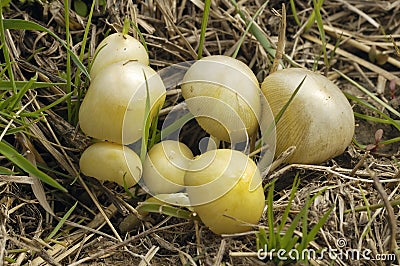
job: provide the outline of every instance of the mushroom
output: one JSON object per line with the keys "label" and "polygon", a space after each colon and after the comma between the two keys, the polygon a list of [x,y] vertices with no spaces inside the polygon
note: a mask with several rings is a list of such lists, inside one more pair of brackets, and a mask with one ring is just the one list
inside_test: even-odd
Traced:
{"label": "mushroom", "polygon": [[245,141],[248,136],[254,134],[258,128],[258,123],[261,112],[261,105],[259,84],[255,76],[249,67],[240,61],[230,57],[221,55],[205,57],[193,64],[186,73],[183,79],[181,88],[183,97],[184,97],[190,111],[195,117],[200,126],[207,132],[218,139],[229,142],[238,142]]}
{"label": "mushroom", "polygon": [[227,149],[218,149],[205,152],[194,159],[186,172],[184,182],[185,180],[186,189],[190,202],[196,212],[204,223],[212,231],[217,234],[226,234],[243,232],[251,229],[250,224],[257,224],[262,214],[265,204],[265,198],[263,188],[261,184],[262,180],[260,173],[255,163],[246,155],[239,151]]}
{"label": "mushroom", "polygon": [[132,150],[130,148],[123,145],[109,142],[99,142],[91,145],[82,153],[79,163],[81,172],[87,176],[93,177],[101,181],[112,181],[122,186],[131,187],[137,183],[141,176],[142,172],[142,165],[139,156]]}
{"label": "mushroom", "polygon": [[120,33],[115,33],[108,36],[99,43],[95,51],[95,57],[90,69],[90,75],[92,79],[104,68],[114,63],[121,61],[126,61],[130,60],[139,62],[145,65],[149,65],[149,57],[147,52],[145,48],[140,41],[129,35]]}
{"label": "mushroom", "polygon": [[147,93],[148,90],[150,101],[150,118],[153,118],[164,103],[166,95],[166,89],[160,76],[151,68],[138,62],[130,61],[121,61],[110,65],[100,71],[98,75],[93,79],[79,110],[79,118],[80,126],[83,132],[92,137],[102,140],[106,140],[117,143],[130,144],[142,138],[144,121],[147,117],[145,112]]}
{"label": "mushroom", "polygon": [[148,152],[145,160],[143,164],[143,180],[149,191],[153,194],[162,194],[178,192],[184,189],[184,176],[187,168],[193,155],[190,149],[184,144],[178,141],[170,140],[165,140],[154,145]]}
{"label": "mushroom", "polygon": [[347,99],[338,87],[324,76],[308,70],[296,68],[290,68],[275,72],[265,78],[261,85],[261,89],[268,102],[273,113],[276,116],[287,102],[301,82],[305,78],[304,82],[276,126],[276,135],[277,139],[276,148],[276,155],[280,154],[291,146],[296,146],[296,150],[292,156],[287,161],[291,163],[318,164],[343,153],[346,148],[351,143],[354,132],[354,117],[352,109]]}

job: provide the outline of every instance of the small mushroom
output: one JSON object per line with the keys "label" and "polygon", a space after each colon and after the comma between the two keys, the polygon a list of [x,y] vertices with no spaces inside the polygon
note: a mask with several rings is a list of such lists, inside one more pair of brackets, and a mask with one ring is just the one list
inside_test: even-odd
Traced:
{"label": "small mushroom", "polygon": [[182,94],[185,99],[190,111],[195,117],[200,126],[207,132],[218,139],[229,142],[238,142],[245,141],[247,137],[252,135],[258,128],[258,123],[261,113],[261,101],[260,97],[261,93],[257,79],[252,71],[247,65],[240,61],[231,57],[221,55],[205,57],[195,63],[189,68],[184,77],[182,83]]}
{"label": "small mushroom", "polygon": [[261,89],[268,102],[275,117],[287,102],[301,82],[305,78],[304,82],[296,95],[277,124],[276,129],[276,135],[277,139],[276,148],[276,155],[279,155],[291,146],[296,146],[296,152],[287,160],[291,163],[318,164],[343,153],[346,148],[351,143],[354,132],[355,125],[353,112],[350,104],[339,88],[331,81],[324,76],[311,71],[297,68],[290,68],[275,72],[266,77],[261,85]]}
{"label": "small mushroom", "polygon": [[104,68],[114,63],[121,61],[126,61],[130,60],[139,62],[145,65],[149,65],[149,57],[147,52],[145,48],[140,41],[129,35],[120,33],[115,33],[108,36],[99,43],[95,51],[95,58],[91,66],[90,71],[90,75],[92,79]]}
{"label": "small mushroom", "polygon": [[160,76],[151,68],[138,62],[130,61],[121,61],[110,65],[100,71],[98,75],[93,79],[79,110],[79,120],[82,131],[86,134],[94,138],[101,140],[105,140],[117,143],[130,144],[138,140],[142,137],[142,132],[145,119],[145,112],[147,93],[148,90],[150,101],[150,118],[155,116],[164,103],[166,95],[166,89]]}
{"label": "small mushroom", "polygon": [[136,184],[140,178],[142,173],[142,165],[139,156],[132,150],[129,147],[119,144],[107,142],[100,142],[90,145],[82,154],[79,163],[81,172],[87,176],[93,177],[101,181],[112,181],[124,187],[124,182],[128,188]]}
{"label": "small mushroom", "polygon": [[191,204],[196,212],[204,223],[212,231],[217,234],[228,234],[249,231],[252,227],[247,224],[257,224],[262,214],[265,204],[265,198],[262,184],[262,179],[259,171],[255,163],[247,156],[241,152],[235,150],[225,149],[218,149],[206,152],[195,158],[186,172],[185,179],[186,190]]}
{"label": "small mushroom", "polygon": [[149,150],[143,165],[143,181],[152,194],[162,194],[178,192],[184,189],[184,176],[187,168],[193,156],[191,150],[184,144],[180,142],[172,140],[165,140],[155,145]]}

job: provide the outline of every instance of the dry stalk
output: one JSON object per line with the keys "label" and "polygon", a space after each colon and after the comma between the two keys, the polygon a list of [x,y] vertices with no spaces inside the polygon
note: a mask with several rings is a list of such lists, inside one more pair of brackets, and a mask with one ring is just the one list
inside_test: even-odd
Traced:
{"label": "dry stalk", "polygon": [[152,233],[164,230],[170,229],[174,227],[178,227],[187,223],[178,223],[180,224],[175,224],[163,227],[154,227],[147,230],[131,237],[123,241],[106,248],[95,253],[88,257],[86,257],[82,259],[71,264],[69,265],[72,266],[76,266],[88,261],[90,261],[101,257],[107,254],[111,254],[113,252],[117,249],[126,246],[132,242],[134,242]]}
{"label": "dry stalk", "polygon": [[394,253],[398,247],[397,246],[396,240],[397,232],[397,227],[396,223],[397,221],[394,211],[393,207],[390,202],[388,198],[388,195],[385,190],[377,175],[374,171],[369,170],[368,166],[366,166],[367,168],[370,172],[371,178],[373,179],[375,187],[382,199],[384,203],[385,207],[387,211],[387,219],[389,227],[390,235],[389,247],[389,251],[388,253],[394,254]]}
{"label": "dry stalk", "polygon": [[283,55],[284,54],[286,38],[286,13],[285,4],[282,4],[282,8],[281,21],[279,28],[278,42],[275,57],[273,61],[273,64],[270,70],[270,74],[277,71]]}

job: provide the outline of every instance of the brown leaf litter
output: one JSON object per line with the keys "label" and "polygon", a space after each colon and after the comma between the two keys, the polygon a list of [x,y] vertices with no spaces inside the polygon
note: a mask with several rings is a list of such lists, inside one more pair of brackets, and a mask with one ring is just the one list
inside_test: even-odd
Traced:
{"label": "brown leaf litter", "polygon": [[[80,177],[77,165],[80,153],[91,141],[66,120],[66,104],[60,104],[47,111],[37,120],[27,118],[24,136],[28,141],[9,135],[3,137],[23,154],[28,142],[36,163],[47,169],[49,174],[70,189],[67,195],[46,186],[40,197],[46,197],[55,216],[50,215],[42,207],[31,189],[34,179],[21,173],[0,174],[0,264],[7,257],[6,265],[197,265],[266,265],[256,257],[255,232],[222,237],[214,235],[200,222],[181,219],[155,213],[139,222],[133,231],[121,235],[118,226],[128,213],[135,213],[135,207],[146,197],[141,190],[134,199],[127,196],[123,189],[113,184],[100,185],[93,180]],[[399,111],[400,75],[400,1],[380,1],[336,0],[324,2],[321,10],[329,55],[333,56],[328,66],[323,59],[320,37],[316,23],[306,30],[305,25],[312,12],[312,1],[294,1],[301,27],[296,24],[288,1],[270,1],[265,9],[255,22],[274,46],[285,47],[283,61],[289,66],[287,58],[303,67],[324,73],[345,91],[361,98],[386,113],[388,112],[338,75],[336,69],[363,85]],[[302,181],[293,203],[289,219],[293,219],[310,195],[323,191],[309,208],[308,223],[312,227],[331,206],[336,207],[310,246],[315,249],[325,248],[371,249],[371,256],[399,251],[400,150],[398,142],[368,152],[352,144],[344,154],[321,165],[285,165],[282,159],[264,181],[278,178],[273,212],[278,221],[287,203],[293,177],[299,172]],[[125,15],[137,24],[148,46],[152,66],[156,71],[180,62],[196,60],[204,3],[198,0],[130,1],[109,1],[98,1],[89,31],[88,44],[90,49],[84,54],[84,65],[93,57],[94,48],[108,32],[121,31]],[[28,80],[37,73],[39,81],[65,82],[66,50],[48,34],[37,31],[10,30],[5,33],[16,80]],[[230,0],[212,0],[203,55],[221,54],[232,55],[247,27]],[[65,22],[62,2],[56,0],[49,3],[38,1],[13,1],[4,12],[5,18],[16,18],[37,22],[65,39]],[[246,63],[261,81],[268,73],[274,60],[255,37],[247,32],[237,58]],[[382,140],[399,137],[399,131],[390,126],[356,119],[356,140],[364,144],[375,144],[375,131],[383,129]],[[61,85],[28,92],[22,100],[30,111],[37,110],[66,94]],[[79,53],[87,20],[70,10],[71,47],[75,54]],[[384,261],[335,258],[333,265],[384,265]],[[250,18],[257,12],[263,0],[239,1],[240,10]],[[77,206],[57,235],[49,241],[45,239],[76,201]],[[182,99],[178,89],[169,91],[166,105],[161,112],[161,117]],[[193,142],[205,134],[191,123],[182,130],[183,138],[191,138]],[[286,3],[286,42],[278,43],[282,10],[281,2]],[[325,258],[309,261],[313,265],[330,265],[331,259]],[[82,80],[80,90],[86,90],[88,83],[84,76],[72,77]],[[0,157],[1,166],[13,168],[5,158]],[[353,103],[356,112],[371,112]],[[268,226],[266,213],[258,225]],[[135,31],[131,29],[130,34],[138,37]],[[296,233],[301,237],[301,226]]]}

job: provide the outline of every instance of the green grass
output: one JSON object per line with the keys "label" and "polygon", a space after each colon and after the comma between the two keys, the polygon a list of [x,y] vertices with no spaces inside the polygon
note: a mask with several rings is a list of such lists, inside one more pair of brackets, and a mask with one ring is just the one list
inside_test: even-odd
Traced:
{"label": "green grass", "polygon": [[[77,95],[77,100],[75,104],[70,106],[71,110],[67,111],[72,114],[71,115],[71,124],[73,125],[77,125],[78,121],[78,116],[79,112],[80,104],[83,98],[84,92],[87,91],[83,88],[88,85],[89,81],[89,79],[87,75],[85,78],[85,82],[82,83],[82,79],[81,75],[82,71],[80,68],[77,68],[75,75],[74,83],[74,87],[75,87],[77,91],[73,94]],[[96,1],[93,1],[88,15],[87,22],[82,40],[81,47],[79,55],[79,61],[81,61],[82,63],[85,54],[89,31],[91,24],[93,14]]]}
{"label": "green grass", "polygon": [[240,16],[246,23],[247,26],[249,26],[249,30],[255,37],[266,51],[274,58],[275,56],[276,51],[272,46],[267,37],[266,33],[262,31],[262,29],[253,21],[249,21],[245,15],[241,10],[236,0],[231,0],[231,1],[234,5],[236,9],[236,11]]}
{"label": "green grass", "polygon": [[14,93],[16,93],[17,92],[14,75],[12,67],[9,53],[8,48],[6,44],[5,29],[5,22],[3,18],[3,7],[7,5],[8,5],[9,1],[5,1],[1,0],[0,11],[0,38],[2,45],[2,50],[5,61],[5,68],[7,71],[12,88]]}
{"label": "green grass", "polygon": [[[253,25],[253,24],[256,19],[264,10],[269,2],[270,1],[264,1],[266,2],[262,5],[261,6],[254,15],[251,20],[248,24],[245,31],[238,42],[237,47],[232,55],[233,58],[236,58],[238,53],[245,38],[247,34]],[[236,8],[238,11],[238,7],[236,2],[234,2]]]}
{"label": "green grass", "polygon": [[63,216],[58,223],[53,229],[50,233],[45,239],[45,241],[49,241],[55,236],[65,223],[71,215],[77,206],[78,204],[78,202],[76,202]]}
{"label": "green grass", "polygon": [[200,36],[199,46],[198,50],[197,59],[201,59],[202,57],[203,50],[205,39],[205,37],[207,26],[209,14],[211,4],[211,0],[205,0],[203,17],[202,20]]}
{"label": "green grass", "polygon": [[13,163],[16,166],[22,170],[38,178],[42,181],[64,192],[67,192],[67,189],[66,189],[56,181],[48,175],[40,170],[36,167],[9,144],[3,140],[0,143],[0,153]]}
{"label": "green grass", "polygon": [[[32,77],[29,81],[16,81],[13,72],[12,63],[10,60],[8,48],[5,41],[5,31],[8,29],[24,29],[39,30],[41,29],[48,30],[37,24],[27,21],[12,19],[3,19],[2,14],[2,8],[0,8],[0,38],[2,41],[2,52],[6,62],[3,66],[5,68],[0,75],[0,113],[2,117],[0,121],[0,154],[9,160],[17,169],[12,171],[25,172],[58,189],[64,192],[68,190],[61,185],[46,173],[40,170],[21,154],[14,146],[7,142],[4,138],[9,135],[22,134],[30,134],[29,128],[31,124],[40,120],[43,116],[43,111],[52,107],[61,102],[66,100],[69,95],[61,98],[55,102],[38,110],[30,110],[30,106],[33,100],[30,94],[33,90],[48,86],[55,85],[55,83],[51,83],[37,82],[36,76]],[[26,103],[22,101],[27,99],[29,99]]]}
{"label": "green grass", "polygon": [[[285,251],[285,257],[287,257],[289,253],[295,250],[298,254],[302,254],[303,250],[307,249],[310,243],[315,240],[317,234],[324,224],[333,210],[334,206],[328,209],[316,224],[310,228],[308,221],[308,212],[312,204],[317,197],[323,193],[323,189],[316,193],[312,197],[308,197],[304,205],[293,218],[289,219],[292,204],[297,193],[300,182],[299,174],[297,173],[294,180],[286,207],[282,216],[279,220],[274,217],[274,184],[276,180],[273,181],[267,185],[268,190],[266,202],[267,208],[268,232],[262,226],[256,235],[256,242],[257,250],[263,250],[264,252],[268,252],[272,250],[276,251],[281,249]],[[289,260],[284,261],[277,257],[276,254],[271,254],[267,257],[272,257],[272,261],[277,265],[280,265],[292,263],[296,261],[288,259]],[[295,232],[301,226],[301,237]],[[304,258],[304,260],[300,258],[300,260],[295,262],[308,262],[308,258]]]}
{"label": "green grass", "polygon": [[151,125],[151,118],[150,114],[151,112],[150,95],[149,93],[148,80],[143,70],[144,80],[145,78],[146,92],[145,113],[145,115],[143,121],[143,127],[142,125],[143,130],[141,143],[140,158],[142,163],[145,161],[148,148],[147,146],[149,142],[149,138]]}

